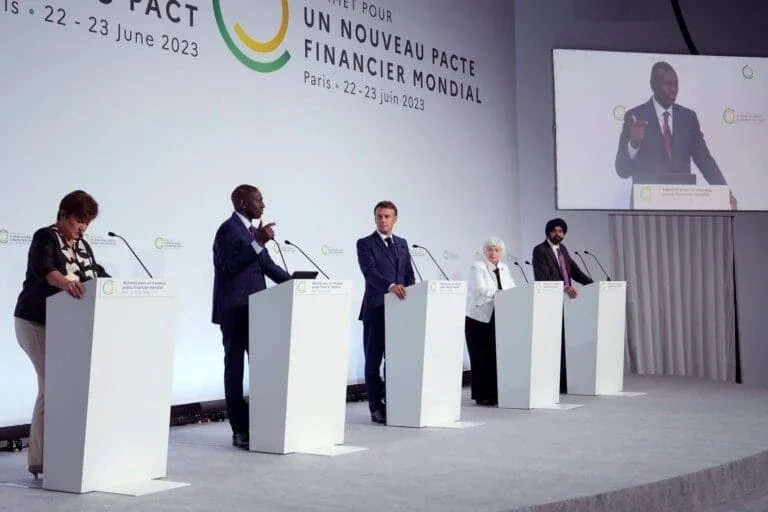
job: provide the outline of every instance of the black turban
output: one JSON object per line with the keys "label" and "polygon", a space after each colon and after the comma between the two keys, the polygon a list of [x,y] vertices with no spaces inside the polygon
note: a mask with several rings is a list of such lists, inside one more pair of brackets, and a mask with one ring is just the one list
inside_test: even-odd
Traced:
{"label": "black turban", "polygon": [[552,231],[556,227],[561,227],[563,231],[563,234],[567,233],[567,224],[563,219],[559,218],[554,219],[550,220],[546,223],[545,231],[545,235],[548,236]]}

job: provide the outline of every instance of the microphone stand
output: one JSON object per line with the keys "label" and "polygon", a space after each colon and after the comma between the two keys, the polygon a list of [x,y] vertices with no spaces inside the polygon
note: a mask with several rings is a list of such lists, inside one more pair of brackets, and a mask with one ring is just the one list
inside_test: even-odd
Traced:
{"label": "microphone stand", "polygon": [[411,255],[410,259],[413,267],[418,277],[420,282],[423,282],[423,279],[415,262],[413,255]]}
{"label": "microphone stand", "polygon": [[601,270],[604,274],[606,278],[607,281],[611,281],[611,278],[607,273],[597,257],[593,254],[588,251],[585,250],[584,253],[592,257],[598,264]]}
{"label": "microphone stand", "polygon": [[522,267],[518,262],[519,261],[514,261],[513,264],[518,267],[522,274],[525,280],[526,284],[529,284],[529,281]]}
{"label": "microphone stand", "polygon": [[139,263],[149,277],[150,279],[154,279],[152,275],[139,257],[129,244],[126,239],[112,231],[108,232],[108,236],[112,237],[116,237],[122,240]]}
{"label": "microphone stand", "polygon": [[284,267],[287,273],[291,273],[289,271],[284,257],[279,242],[278,244],[277,240],[273,239],[272,241],[277,249],[281,259]]}
{"label": "microphone stand", "polygon": [[285,240],[284,244],[293,246],[316,268],[326,279],[330,280],[329,276],[302,250],[299,246],[293,243],[288,240]]}
{"label": "microphone stand", "polygon": [[447,275],[440,266],[427,248],[416,244],[412,244],[413,249],[414,248],[419,248],[425,250],[445,279],[445,280],[449,280],[448,276]]}
{"label": "microphone stand", "polygon": [[581,260],[590,279],[593,279],[590,271],[585,261],[579,252],[580,251],[574,251],[574,252],[579,258]]}

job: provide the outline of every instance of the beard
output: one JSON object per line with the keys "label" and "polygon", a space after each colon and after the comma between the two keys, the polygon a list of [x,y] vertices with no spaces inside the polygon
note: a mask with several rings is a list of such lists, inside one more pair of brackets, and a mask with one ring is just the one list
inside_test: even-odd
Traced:
{"label": "beard", "polygon": [[557,235],[552,235],[549,237],[549,241],[554,245],[559,245],[563,238]]}

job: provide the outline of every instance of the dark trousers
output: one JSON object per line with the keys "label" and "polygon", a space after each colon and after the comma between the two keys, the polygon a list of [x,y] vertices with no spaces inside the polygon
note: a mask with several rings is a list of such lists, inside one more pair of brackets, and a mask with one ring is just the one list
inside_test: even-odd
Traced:
{"label": "dark trousers", "polygon": [[248,348],[249,339],[248,332],[248,307],[236,308],[232,317],[232,321],[221,325],[224,350],[224,380],[225,398],[228,417],[233,433],[242,433],[247,434],[249,430],[249,409],[243,395],[244,361]]}
{"label": "dark trousers", "polygon": [[561,356],[560,379],[560,394],[567,394],[567,384],[566,361],[565,336],[564,329],[561,333]]}
{"label": "dark trousers", "polygon": [[498,401],[496,346],[495,335],[495,316],[492,315],[490,322],[486,323],[478,321],[469,317],[465,317],[465,337],[470,360],[471,372],[471,398],[475,400],[481,400]]}
{"label": "dark trousers", "polygon": [[380,371],[385,352],[385,323],[384,308],[383,306],[370,313],[367,319],[363,321],[363,343],[365,354],[365,386],[369,404],[369,408],[371,412],[384,407],[383,401],[385,388],[381,376]]}

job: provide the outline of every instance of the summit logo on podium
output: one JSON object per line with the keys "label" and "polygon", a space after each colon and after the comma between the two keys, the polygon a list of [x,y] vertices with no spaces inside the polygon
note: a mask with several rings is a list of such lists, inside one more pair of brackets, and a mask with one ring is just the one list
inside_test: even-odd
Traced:
{"label": "summit logo on podium", "polygon": [[[280,0],[281,8],[280,24],[274,37],[267,41],[260,41],[253,38],[243,27],[239,21],[234,24],[231,29],[225,23],[221,4],[226,2],[230,6],[239,5],[238,1],[212,0],[214,13],[217,25],[223,39],[231,52],[242,64],[256,72],[269,73],[279,70],[290,60],[290,54],[286,49],[279,53],[279,49],[283,43],[286,35],[289,23],[289,11],[288,0]],[[258,59],[250,58],[237,44],[232,36],[232,31],[240,42],[248,49],[259,55]],[[271,60],[265,60],[272,54],[276,52],[280,54]]]}
{"label": "summit logo on podium", "polygon": [[102,284],[102,293],[105,295],[110,295],[114,294],[115,290],[115,284],[113,280],[105,280]]}

